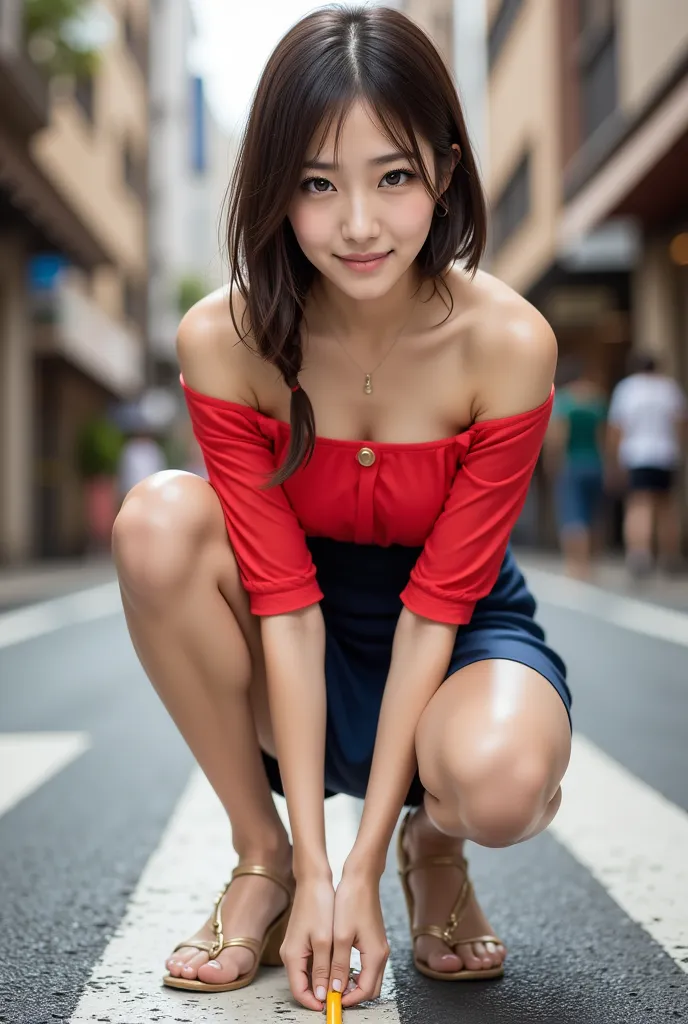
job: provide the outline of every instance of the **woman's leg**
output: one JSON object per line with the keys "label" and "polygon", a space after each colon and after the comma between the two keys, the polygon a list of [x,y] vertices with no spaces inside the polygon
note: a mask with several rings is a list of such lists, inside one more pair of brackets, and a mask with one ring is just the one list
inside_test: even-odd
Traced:
{"label": "woman's leg", "polygon": [[653,492],[639,490],[630,492],[626,500],[623,529],[625,551],[628,568],[635,574],[640,575],[650,570],[652,565],[652,546],[654,497]]}
{"label": "woman's leg", "polygon": [[[214,491],[204,480],[191,474],[172,471],[155,475],[135,487],[124,501],[113,530],[113,549],[129,632],[142,666],[227,811],[231,823],[233,843],[241,862],[264,864],[287,878],[292,867],[289,841],[274,806],[260,754],[259,741],[269,753],[273,751],[258,622],[251,615],[225,528],[222,511]],[[224,934],[260,937],[286,903],[286,894],[273,883],[256,876],[237,878],[223,904]],[[232,980],[251,968],[253,953],[241,948],[225,950],[218,959],[223,968],[208,966],[208,956],[187,946],[167,961],[172,975],[219,983]],[[214,938],[207,925],[197,937]]]}
{"label": "woman's leg", "polygon": [[574,578],[588,578],[590,562],[590,532],[586,522],[583,483],[580,470],[576,466],[568,465],[563,468],[557,483],[557,496],[560,527],[560,544],[563,556],[565,574]]}
{"label": "woman's leg", "polygon": [[655,502],[658,556],[663,567],[669,569],[678,568],[681,560],[681,528],[680,505],[675,489],[655,493]]}
{"label": "woman's leg", "polygon": [[[569,720],[562,700],[552,685],[532,668],[513,661],[495,659],[474,663],[453,674],[438,691],[423,714],[415,738],[420,777],[426,791],[425,806],[416,815],[408,830],[408,849],[413,857],[461,851],[465,838],[487,847],[505,847],[532,837],[547,827],[557,812],[561,798],[560,783],[569,761],[571,738]],[[445,923],[461,882],[459,869],[442,867],[413,873],[409,879],[416,896],[417,924]],[[505,954],[503,947],[486,948],[483,944],[457,945],[453,957],[447,945],[431,937],[420,937],[417,946],[418,956],[437,970],[479,969],[500,964]],[[458,937],[492,933],[475,899],[470,901],[457,932]]]}

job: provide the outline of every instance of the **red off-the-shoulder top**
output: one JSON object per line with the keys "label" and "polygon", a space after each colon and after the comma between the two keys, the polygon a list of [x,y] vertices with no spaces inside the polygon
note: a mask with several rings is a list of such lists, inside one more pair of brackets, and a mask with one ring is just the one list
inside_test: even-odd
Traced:
{"label": "red off-the-shoulder top", "polygon": [[187,386],[181,379],[196,438],[201,448],[210,481],[222,504],[229,536],[253,613],[259,616],[285,613],[309,606],[322,598],[306,537],[324,537],[363,544],[423,546],[401,598],[413,613],[442,623],[468,624],[477,601],[488,594],[496,581],[512,529],[523,506],[551,413],[554,393],[538,408],[509,417],[476,422],[455,437],[423,443],[380,443],[317,438],[313,458],[281,486],[264,489],[264,485],[282,461],[289,445],[290,425],[244,405],[204,395]]}

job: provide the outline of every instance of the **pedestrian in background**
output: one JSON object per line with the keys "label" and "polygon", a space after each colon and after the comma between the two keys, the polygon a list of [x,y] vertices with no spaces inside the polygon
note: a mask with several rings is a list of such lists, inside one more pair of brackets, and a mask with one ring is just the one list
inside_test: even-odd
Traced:
{"label": "pedestrian in background", "polygon": [[593,528],[599,518],[603,496],[603,458],[605,425],[607,412],[607,398],[601,386],[587,375],[579,364],[575,364],[573,378],[558,390],[547,440],[547,458],[550,474],[554,477],[560,544],[564,559],[564,570],[567,575],[585,579],[590,576],[593,542]]}
{"label": "pedestrian in background", "polygon": [[653,541],[656,530],[658,564],[667,571],[677,571],[681,566],[680,504],[677,485],[688,433],[688,405],[685,394],[675,379],[662,373],[655,356],[640,354],[631,358],[631,373],[616,386],[611,398],[607,449],[608,463],[608,479],[612,487],[617,485],[623,472],[626,491],[623,534],[627,566],[634,578],[646,575],[653,567]]}
{"label": "pedestrian in background", "polygon": [[141,428],[129,436],[124,445],[121,452],[118,467],[118,488],[121,502],[135,485],[150,476],[167,468],[167,461],[161,444],[147,429]]}

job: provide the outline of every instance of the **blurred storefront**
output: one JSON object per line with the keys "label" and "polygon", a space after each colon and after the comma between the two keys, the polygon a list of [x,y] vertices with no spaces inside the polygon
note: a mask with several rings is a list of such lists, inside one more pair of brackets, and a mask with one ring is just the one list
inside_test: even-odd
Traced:
{"label": "blurred storefront", "polygon": [[101,41],[92,73],[56,70],[42,63],[39,45],[28,53],[22,0],[4,0],[0,7],[0,396],[0,561],[79,553],[83,549],[85,534],[84,484],[77,461],[77,438],[85,423],[104,416],[113,401],[135,394],[145,382],[147,146],[147,3],[143,0],[100,2],[90,9]]}
{"label": "blurred storefront", "polygon": [[[535,303],[548,318],[558,337],[563,370],[575,354],[608,391],[624,373],[629,350],[641,348],[659,352],[665,367],[686,385],[688,369],[687,251],[688,201],[688,4],[677,0],[537,0],[487,0],[488,107],[488,193],[491,210],[490,269]],[[541,502],[537,533],[548,542],[555,540],[544,480],[540,480]]]}

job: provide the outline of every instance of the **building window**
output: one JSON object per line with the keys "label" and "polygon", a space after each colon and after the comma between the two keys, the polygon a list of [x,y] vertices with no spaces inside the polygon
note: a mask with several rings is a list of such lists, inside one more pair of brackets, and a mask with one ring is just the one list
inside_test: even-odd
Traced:
{"label": "building window", "polygon": [[503,0],[489,30],[488,43],[488,60],[490,68],[495,63],[512,28],[524,0]]}
{"label": "building window", "polygon": [[123,310],[126,320],[142,328],[145,324],[146,306],[146,297],[145,292],[141,286],[126,278],[124,283],[123,294]]}
{"label": "building window", "polygon": [[194,173],[203,174],[207,168],[204,86],[202,78],[193,76],[190,83],[191,93],[191,115],[189,123],[190,132],[191,168]]}
{"label": "building window", "polygon": [[94,79],[90,76],[86,77],[77,77],[75,85],[75,98],[89,121],[93,122],[95,113],[95,88]]}
{"label": "building window", "polygon": [[529,214],[531,206],[531,160],[529,152],[523,158],[507,183],[494,207],[492,221],[492,240],[495,251],[499,250],[516,231]]}
{"label": "building window", "polygon": [[616,35],[613,29],[606,33],[605,37],[598,41],[592,52],[581,59],[581,127],[583,138],[588,138],[613,113],[617,106],[617,58]]}
{"label": "building window", "polygon": [[125,141],[123,148],[124,178],[126,183],[144,203],[147,198],[146,166],[144,161],[138,157],[130,142]]}
{"label": "building window", "polygon": [[136,24],[130,10],[126,8],[123,18],[123,32],[126,45],[139,67],[145,77],[147,77],[148,69],[148,56],[147,52],[148,44],[147,37]]}

